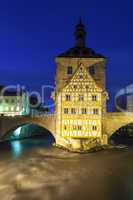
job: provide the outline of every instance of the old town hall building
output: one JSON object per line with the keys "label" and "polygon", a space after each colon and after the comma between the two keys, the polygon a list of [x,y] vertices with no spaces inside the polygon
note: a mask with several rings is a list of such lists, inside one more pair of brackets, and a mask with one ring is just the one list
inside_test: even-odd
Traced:
{"label": "old town hall building", "polygon": [[86,149],[93,143],[101,143],[104,138],[104,127],[103,123],[106,112],[106,103],[108,96],[106,91],[105,80],[105,72],[106,58],[102,55],[97,53],[90,48],[86,47],[86,31],[84,26],[81,20],[80,20],[76,27],[74,35],[75,35],[75,43],[74,47],[69,49],[65,52],[56,57],[56,88],[53,94],[54,99],[56,108],[56,132],[57,136],[56,141],[57,145],[66,147],[79,148]]}
{"label": "old town hall building", "polygon": [[[55,140],[55,146],[62,147],[68,150],[76,152],[83,152],[92,148],[98,147],[98,150],[101,145],[107,145],[110,138],[113,134],[121,128],[129,124],[133,123],[133,113],[125,110],[124,112],[107,112],[106,107],[108,98],[108,94],[106,90],[106,75],[105,71],[106,63],[106,58],[102,55],[97,53],[93,50],[91,48],[87,48],[86,43],[86,31],[84,26],[81,20],[80,20],[75,29],[75,42],[74,47],[69,49],[65,52],[56,57],[56,87],[52,93],[52,97],[55,103],[55,113],[48,113],[43,116],[35,116],[37,117],[27,116],[1,117],[0,122],[0,136],[1,138],[16,127],[22,126],[24,124],[36,124],[45,128],[54,136]],[[4,100],[3,105],[6,109],[5,111],[7,112],[7,105]],[[117,106],[117,98],[115,98],[115,102]],[[119,93],[115,96],[119,98]]]}

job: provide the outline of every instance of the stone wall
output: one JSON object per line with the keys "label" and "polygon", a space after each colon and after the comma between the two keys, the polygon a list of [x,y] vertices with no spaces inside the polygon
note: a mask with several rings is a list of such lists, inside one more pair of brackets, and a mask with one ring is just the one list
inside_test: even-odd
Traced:
{"label": "stone wall", "polygon": [[23,116],[17,117],[0,117],[0,138],[6,134],[10,131],[15,129],[19,127],[20,126],[27,124],[34,124],[42,127],[46,129],[51,132],[51,134],[55,137],[56,137],[55,126],[55,115],[45,115],[47,116],[30,117],[26,116],[28,117],[21,117]]}
{"label": "stone wall", "polygon": [[110,113],[107,113],[105,123],[105,132],[108,136],[109,137],[118,130],[122,127],[127,125],[131,123],[133,123],[133,113],[125,112],[121,113],[123,112],[114,113],[116,112],[112,113],[114,112]]}

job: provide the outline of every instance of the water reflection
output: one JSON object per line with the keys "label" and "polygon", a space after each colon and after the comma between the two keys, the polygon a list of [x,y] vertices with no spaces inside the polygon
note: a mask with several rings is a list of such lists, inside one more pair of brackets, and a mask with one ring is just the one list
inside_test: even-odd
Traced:
{"label": "water reflection", "polygon": [[[83,199],[84,200],[100,200],[118,200],[116,199],[125,200],[132,200],[132,182],[128,179],[132,180],[133,176],[132,169],[133,164],[132,157],[133,153],[133,149],[129,149],[128,151],[121,150],[103,151],[91,154],[79,154],[69,153],[56,148],[51,148],[43,143],[45,145],[40,147],[37,144],[42,143],[42,138],[38,138],[38,142],[34,143],[33,148],[26,149],[27,145],[33,140],[24,140],[20,142],[24,149],[22,156],[19,155],[17,159],[13,159],[5,156],[4,159],[0,159],[0,200],[12,199],[16,200],[20,200],[24,199],[29,200],[72,200],[74,199],[79,200]],[[16,146],[19,150],[19,146],[16,142]],[[34,146],[35,144],[38,146]]]}
{"label": "water reflection", "polygon": [[118,200],[116,199],[125,200],[132,200],[133,166],[133,148],[104,151],[88,154],[79,154],[71,153],[52,147],[52,143],[55,141],[52,135],[37,136],[33,138],[13,141],[6,143],[0,144],[0,200],[20,200],[24,199],[29,200],[74,200],[72,199],[81,200],[94,200]]}
{"label": "water reflection", "polygon": [[17,158],[18,157],[21,155],[22,155],[23,151],[23,146],[21,142],[22,141],[17,140],[15,141],[11,141],[11,150],[13,157]]}
{"label": "water reflection", "polygon": [[[13,158],[18,158],[25,154],[25,152],[38,149],[42,148],[46,148],[52,146],[52,145],[55,141],[53,137],[50,135],[46,135],[48,136],[36,136],[32,138],[17,140],[12,140],[8,142],[3,144],[3,148],[4,149],[0,149],[5,151],[5,148],[7,152],[10,152]],[[2,148],[2,144],[1,147]]]}

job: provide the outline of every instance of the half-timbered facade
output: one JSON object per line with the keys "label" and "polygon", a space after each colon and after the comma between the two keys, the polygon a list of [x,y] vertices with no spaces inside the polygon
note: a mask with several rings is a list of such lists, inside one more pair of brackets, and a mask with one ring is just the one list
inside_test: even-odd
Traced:
{"label": "half-timbered facade", "polygon": [[94,52],[93,50],[85,46],[85,40],[86,32],[84,26],[81,21],[76,27],[75,36],[76,42],[75,47],[70,49],[56,58],[56,66],[57,64],[56,73],[56,88],[54,94],[56,117],[56,127],[57,139],[56,143],[60,145],[66,145],[63,143],[68,142],[73,146],[74,142],[78,148],[83,148],[85,141],[89,142],[91,138],[95,138],[101,140],[104,134],[104,129],[103,125],[104,117],[106,113],[106,106],[107,94],[105,86],[105,70],[106,58],[103,56]]}

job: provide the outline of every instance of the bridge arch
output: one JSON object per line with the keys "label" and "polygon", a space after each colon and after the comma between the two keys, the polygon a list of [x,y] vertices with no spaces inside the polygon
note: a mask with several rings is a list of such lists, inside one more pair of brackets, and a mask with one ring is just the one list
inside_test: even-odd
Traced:
{"label": "bridge arch", "polygon": [[[52,139],[55,143],[55,137],[48,129],[43,126],[39,125],[35,123],[25,123],[14,127],[6,132],[5,133],[1,139],[5,140],[7,139],[8,141],[9,137],[11,139],[22,139],[30,137],[40,135],[38,136],[43,135],[41,136],[45,135],[43,136],[47,135],[45,136],[52,136],[50,137],[54,139]],[[28,125],[28,130],[26,126]],[[34,130],[29,129],[31,128]],[[39,132],[36,132],[37,131]]]}
{"label": "bridge arch", "polygon": [[109,137],[110,137],[121,128],[133,123],[133,113],[126,112],[124,113],[108,113],[106,119],[106,133],[108,136]]}
{"label": "bridge arch", "polygon": [[39,126],[47,130],[52,134],[55,139],[56,139],[55,128],[55,116],[53,115],[46,115],[48,116],[38,117],[1,117],[0,120],[0,138],[1,138],[5,135],[11,130],[15,129],[15,128],[23,126],[25,124],[34,124]]}

